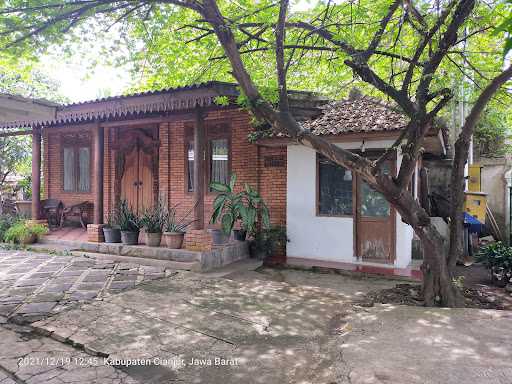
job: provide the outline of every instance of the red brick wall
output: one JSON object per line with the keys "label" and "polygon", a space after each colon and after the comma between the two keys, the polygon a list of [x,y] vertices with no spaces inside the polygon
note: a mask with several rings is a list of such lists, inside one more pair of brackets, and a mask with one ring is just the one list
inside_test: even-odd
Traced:
{"label": "red brick wall", "polygon": [[[286,223],[286,169],[286,147],[260,147],[260,153],[258,165],[259,175],[259,187],[260,193],[269,208],[271,215],[271,224],[282,225]],[[268,164],[271,159],[273,164]]]}
{"label": "red brick wall", "polygon": [[[248,113],[238,109],[220,109],[208,113],[205,118],[207,127],[216,123],[227,123],[231,129],[231,170],[238,175],[237,187],[242,189],[246,182],[259,189],[270,210],[272,223],[285,225],[286,219],[286,148],[259,147],[250,143],[247,138],[252,129]],[[178,204],[180,215],[193,207],[193,193],[186,192],[185,155],[185,125],[193,124],[193,120],[180,120],[159,124],[159,134],[160,146],[159,153],[158,188],[160,197],[171,206]],[[63,169],[62,164],[62,149],[60,143],[60,135],[65,132],[89,130],[92,138],[92,124],[72,127],[52,128],[45,130],[43,135],[44,145],[44,185],[46,197],[61,199],[66,206],[84,201],[93,201],[94,189],[89,193],[74,193],[64,192],[62,188]],[[115,171],[113,152],[110,148],[111,138],[114,129],[105,128],[104,205],[105,219],[107,214],[113,208]],[[205,222],[208,226],[215,194],[206,192],[205,201]],[[265,157],[283,157],[285,161],[278,166],[265,166]],[[90,184],[94,187],[94,174]],[[94,155],[91,147],[91,160]]]}
{"label": "red brick wall", "polygon": [[[186,175],[185,170],[186,152],[185,126],[194,123],[186,120],[160,124],[160,161],[159,165],[160,191],[162,198],[167,200],[170,206],[178,205],[179,213],[183,214],[194,206],[193,193],[186,191]],[[251,130],[250,119],[247,113],[243,111],[233,109],[231,110],[221,110],[210,112],[205,118],[207,130],[209,125],[217,123],[228,123],[231,129],[231,171],[237,174],[237,188],[243,188],[246,182],[256,188],[258,184],[257,168],[258,160],[258,150],[257,146],[249,143],[247,137]],[[205,223],[209,222],[212,210],[212,205],[216,194],[208,192],[205,186]]]}
{"label": "red brick wall", "polygon": [[[82,125],[78,126],[70,127],[49,128],[44,130],[43,139],[43,173],[44,197],[61,200],[66,207],[86,201],[93,202],[94,198],[94,191],[95,179],[92,161],[94,157],[94,151],[92,138],[93,130],[93,126],[89,125]],[[87,193],[67,192],[63,191],[63,151],[61,143],[62,134],[67,133],[83,133],[86,131],[90,132],[91,144],[91,191]],[[92,211],[87,213],[89,222],[92,222],[93,213]]]}

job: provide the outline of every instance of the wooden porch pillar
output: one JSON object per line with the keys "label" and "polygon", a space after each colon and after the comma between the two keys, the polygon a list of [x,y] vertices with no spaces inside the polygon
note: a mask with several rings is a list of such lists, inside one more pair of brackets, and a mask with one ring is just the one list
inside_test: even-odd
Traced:
{"label": "wooden porch pillar", "polygon": [[41,188],[41,128],[33,128],[32,133],[32,201],[31,212],[32,220],[39,220],[40,216],[41,204],[40,196]]}
{"label": "wooden porch pillar", "polygon": [[194,229],[200,230],[204,228],[204,198],[205,190],[204,192],[205,174],[205,137],[204,116],[201,110],[197,110],[194,134],[194,203],[196,204],[194,210]]}
{"label": "wooden porch pillar", "polygon": [[94,183],[95,181],[94,189],[95,193],[94,198],[94,211],[93,224],[103,224],[103,203],[104,187],[103,189],[104,181],[104,128],[97,125],[94,130],[93,142],[94,148]]}

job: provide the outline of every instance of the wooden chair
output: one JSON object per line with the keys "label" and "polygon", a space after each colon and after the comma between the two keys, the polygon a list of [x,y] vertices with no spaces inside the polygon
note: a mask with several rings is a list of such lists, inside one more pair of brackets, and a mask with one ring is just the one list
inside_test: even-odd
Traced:
{"label": "wooden chair", "polygon": [[55,199],[47,199],[41,201],[41,218],[47,219],[49,226],[56,226],[54,227],[60,226],[61,222],[62,212],[64,208],[62,201]]}
{"label": "wooden chair", "polygon": [[93,208],[93,204],[90,202],[82,202],[68,207],[64,207],[62,211],[60,222],[60,227],[62,228],[64,222],[67,218],[74,217],[79,217],[80,222],[81,226],[85,229],[87,228],[86,221],[86,216],[87,212]]}

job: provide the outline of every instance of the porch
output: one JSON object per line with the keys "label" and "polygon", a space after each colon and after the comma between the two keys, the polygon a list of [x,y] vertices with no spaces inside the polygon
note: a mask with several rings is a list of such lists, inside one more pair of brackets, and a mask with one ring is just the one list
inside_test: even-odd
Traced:
{"label": "porch", "polygon": [[89,242],[87,230],[80,228],[66,228],[54,229],[40,239],[35,248],[65,251],[78,256],[92,256],[103,259],[122,262],[134,262],[141,265],[160,266],[172,269],[187,270],[198,272],[203,272],[224,266],[249,257],[248,243],[231,240],[227,244],[205,248],[196,248],[192,247],[181,249],[172,249],[164,247],[151,247],[144,245],[141,240],[140,245],[126,245],[118,243]]}

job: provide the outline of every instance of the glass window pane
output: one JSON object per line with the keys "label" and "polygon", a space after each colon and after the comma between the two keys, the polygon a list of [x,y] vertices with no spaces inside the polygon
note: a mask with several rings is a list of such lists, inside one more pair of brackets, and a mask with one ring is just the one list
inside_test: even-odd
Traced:
{"label": "glass window pane", "polygon": [[193,141],[189,141],[188,144],[187,150],[188,172],[187,178],[188,182],[188,191],[193,191],[194,189],[194,145]]}
{"label": "glass window pane", "polygon": [[319,163],[319,214],[326,215],[352,215],[352,176],[351,171],[344,168],[324,158],[320,158]]}
{"label": "glass window pane", "polygon": [[[378,192],[369,187],[367,183],[363,181],[361,184],[361,215],[368,217],[385,217],[390,215],[390,207],[389,203],[380,192]],[[384,163],[384,173],[389,174],[389,165]]]}
{"label": "glass window pane", "polygon": [[210,173],[212,182],[217,182],[227,184],[229,178],[228,171],[229,156],[228,139],[217,139],[215,140],[211,140],[211,158]]}
{"label": "glass window pane", "polygon": [[63,182],[64,191],[75,191],[75,182],[76,178],[75,173],[75,152],[73,147],[64,147],[64,160],[63,168],[64,184]]}
{"label": "glass window pane", "polygon": [[90,191],[90,147],[80,147],[79,150],[79,180],[78,191],[82,192],[86,192]]}

